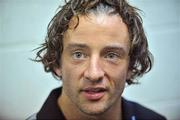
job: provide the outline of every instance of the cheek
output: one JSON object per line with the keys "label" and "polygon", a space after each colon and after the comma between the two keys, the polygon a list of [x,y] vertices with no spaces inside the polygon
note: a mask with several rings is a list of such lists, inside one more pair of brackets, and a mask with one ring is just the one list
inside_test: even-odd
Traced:
{"label": "cheek", "polygon": [[127,77],[128,70],[128,66],[127,64],[123,64],[123,65],[112,66],[108,66],[106,70],[107,72],[107,74],[109,78],[110,82],[114,88],[119,90],[122,91],[125,85],[125,84]]}
{"label": "cheek", "polygon": [[67,66],[63,66],[62,69],[62,79],[63,89],[65,92],[67,96],[72,97],[76,95],[75,91],[78,91],[76,90],[77,88],[76,80],[74,79],[76,79],[75,76],[76,73],[73,72],[75,71],[71,68]]}
{"label": "cheek", "polygon": [[114,74],[112,73],[114,76],[112,76],[113,78],[112,77],[113,81],[112,79],[113,84],[112,82],[113,86],[112,91],[114,95],[118,97],[122,95],[123,92],[125,87],[126,79],[127,72],[124,70],[118,70],[120,71],[115,71]]}
{"label": "cheek", "polygon": [[[127,76],[127,72],[125,70],[119,71],[121,70],[114,72],[114,80],[115,88],[118,89],[123,89],[124,88]],[[115,75],[115,73],[116,73],[116,74]]]}
{"label": "cheek", "polygon": [[73,64],[68,64],[64,63],[62,67],[62,77],[63,85],[76,86],[77,88],[78,84],[78,83],[81,77],[82,72],[81,71],[80,67],[72,65]]}
{"label": "cheek", "polygon": [[105,67],[107,74],[111,77],[112,77],[117,80],[125,81],[127,77],[128,69],[128,64],[126,63],[122,64],[116,65],[105,65]]}

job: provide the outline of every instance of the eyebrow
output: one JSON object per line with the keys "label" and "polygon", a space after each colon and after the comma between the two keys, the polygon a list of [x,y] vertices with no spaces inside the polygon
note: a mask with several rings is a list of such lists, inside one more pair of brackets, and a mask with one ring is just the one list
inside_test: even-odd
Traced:
{"label": "eyebrow", "polygon": [[119,51],[125,53],[129,51],[123,46],[119,45],[109,45],[104,48],[102,49],[105,50],[114,50]]}
{"label": "eyebrow", "polygon": [[[122,53],[125,53],[129,51],[125,48],[125,47],[121,45],[115,45],[117,44],[113,45],[108,45],[103,48],[103,51],[112,50],[118,51]],[[68,46],[64,49],[70,50],[78,48],[85,49],[90,49],[89,46],[83,43],[70,43],[72,44],[68,44]]]}
{"label": "eyebrow", "polygon": [[68,49],[80,48],[84,49],[85,48],[89,48],[86,44],[80,43],[72,43],[70,44],[65,48]]}

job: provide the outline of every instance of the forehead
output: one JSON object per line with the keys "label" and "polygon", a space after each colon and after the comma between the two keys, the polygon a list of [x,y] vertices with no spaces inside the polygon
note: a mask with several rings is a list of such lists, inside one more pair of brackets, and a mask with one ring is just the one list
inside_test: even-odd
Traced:
{"label": "forehead", "polygon": [[[110,15],[102,14],[96,15],[90,14],[87,16],[82,16],[84,15],[79,16],[79,21],[77,21],[76,17],[72,18],[72,19],[69,25],[69,29],[66,32],[64,36],[64,46],[65,46],[69,43],[75,43],[77,42],[90,45],[98,45],[100,48],[100,45],[105,44],[103,45],[110,44],[129,44],[129,36],[128,29],[126,25],[122,20],[122,18],[118,15]],[[73,27],[77,25],[78,25],[76,28]]]}
{"label": "forehead", "polygon": [[90,29],[94,27],[98,27],[104,29],[109,28],[109,27],[115,30],[120,30],[119,33],[123,32],[124,31],[128,31],[127,28],[127,26],[123,21],[120,15],[116,14],[112,15],[109,15],[104,13],[96,15],[92,13],[93,14],[83,15],[75,16],[70,20],[69,27],[68,31],[76,31],[74,32],[81,30],[85,28],[89,28]]}

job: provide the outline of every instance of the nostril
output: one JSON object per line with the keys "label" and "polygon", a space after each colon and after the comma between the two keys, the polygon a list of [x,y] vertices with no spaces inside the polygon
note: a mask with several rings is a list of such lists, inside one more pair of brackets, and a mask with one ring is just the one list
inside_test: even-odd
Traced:
{"label": "nostril", "polygon": [[103,81],[103,77],[93,78],[89,76],[90,77],[85,77],[86,82],[89,82],[93,84],[101,83]]}

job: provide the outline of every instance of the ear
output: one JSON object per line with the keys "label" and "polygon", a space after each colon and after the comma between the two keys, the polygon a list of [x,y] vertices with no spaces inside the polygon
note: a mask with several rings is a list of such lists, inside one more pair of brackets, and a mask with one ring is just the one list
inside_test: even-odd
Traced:
{"label": "ear", "polygon": [[61,78],[62,74],[62,72],[61,68],[54,68],[55,73]]}

